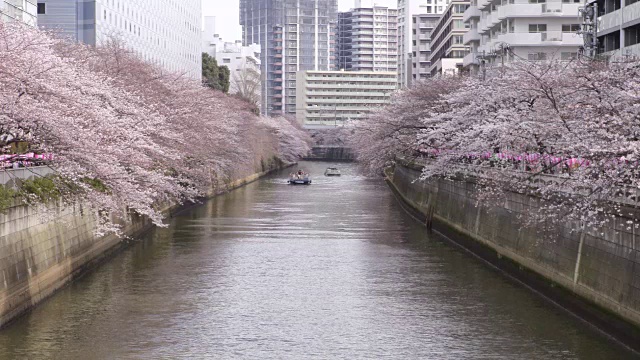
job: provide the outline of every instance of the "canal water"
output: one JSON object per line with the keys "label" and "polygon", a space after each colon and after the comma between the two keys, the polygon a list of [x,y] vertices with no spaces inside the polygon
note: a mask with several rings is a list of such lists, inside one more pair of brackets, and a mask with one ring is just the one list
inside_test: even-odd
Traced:
{"label": "canal water", "polygon": [[0,359],[14,359],[329,359],[629,359],[634,356],[565,313],[439,237],[431,234],[403,212],[384,182],[359,176],[354,165],[339,164],[344,176],[329,179],[321,176],[328,163],[302,163],[314,176],[311,186],[287,186],[285,179],[287,171],[212,200],[171,219],[169,228],[154,230],[95,271],[77,281],[0,333]]}

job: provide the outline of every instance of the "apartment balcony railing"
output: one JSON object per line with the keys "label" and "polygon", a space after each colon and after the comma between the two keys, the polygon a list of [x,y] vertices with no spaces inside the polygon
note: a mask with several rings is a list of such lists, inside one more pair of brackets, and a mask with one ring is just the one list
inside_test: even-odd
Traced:
{"label": "apartment balcony railing", "polygon": [[531,33],[502,33],[495,36],[486,44],[482,47],[486,47],[488,52],[494,50],[497,45],[501,43],[508,44],[511,46],[546,46],[550,45],[559,46],[579,46],[583,44],[583,40],[582,36],[576,33],[564,33],[560,31],[547,31],[549,32]]}
{"label": "apartment balcony railing", "polygon": [[480,18],[481,14],[480,8],[479,10],[477,6],[471,6],[467,8],[463,14],[463,22],[468,22],[470,19],[475,18]]}
{"label": "apartment balcony railing", "polygon": [[465,67],[465,68],[471,65],[475,65],[479,64],[479,62],[477,58],[477,54],[475,53],[468,53],[463,59],[463,67]]}
{"label": "apartment balcony railing", "polygon": [[471,42],[476,41],[480,41],[481,38],[479,33],[477,29],[469,29],[463,36],[463,42],[466,46],[467,45]]}

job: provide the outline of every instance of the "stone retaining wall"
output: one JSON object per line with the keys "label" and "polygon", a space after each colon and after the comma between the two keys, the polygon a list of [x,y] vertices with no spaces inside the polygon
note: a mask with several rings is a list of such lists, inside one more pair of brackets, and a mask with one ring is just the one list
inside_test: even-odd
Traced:
{"label": "stone retaining wall", "polygon": [[391,186],[416,217],[483,258],[506,271],[630,346],[640,350],[640,238],[634,229],[626,231],[623,219],[619,219],[610,227],[594,230],[580,231],[578,224],[565,223],[542,230],[522,225],[518,214],[540,211],[538,200],[522,194],[511,193],[504,204],[477,205],[477,185],[469,182],[443,180],[427,182],[415,180],[420,176],[420,169],[407,166],[396,166],[392,173],[388,173]]}

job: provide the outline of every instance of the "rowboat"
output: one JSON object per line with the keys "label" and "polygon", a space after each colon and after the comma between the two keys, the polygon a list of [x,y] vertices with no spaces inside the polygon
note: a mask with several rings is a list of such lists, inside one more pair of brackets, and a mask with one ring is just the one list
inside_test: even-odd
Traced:
{"label": "rowboat", "polygon": [[334,167],[330,167],[326,169],[324,173],[325,176],[341,176],[341,173],[339,169]]}

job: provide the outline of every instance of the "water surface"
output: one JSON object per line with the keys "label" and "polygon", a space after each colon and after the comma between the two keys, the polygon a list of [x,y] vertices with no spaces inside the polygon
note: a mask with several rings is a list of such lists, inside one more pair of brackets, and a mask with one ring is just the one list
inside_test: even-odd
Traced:
{"label": "water surface", "polygon": [[112,359],[203,359],[610,359],[633,358],[631,354],[568,315],[437,236],[431,234],[403,212],[384,182],[360,177],[353,165],[337,164],[344,176],[328,179],[321,175],[329,163],[302,163],[314,176],[311,186],[288,186],[285,181],[286,171],[207,202],[170,220],[171,227],[153,231],[109,262],[65,289],[0,334],[0,359]]}

